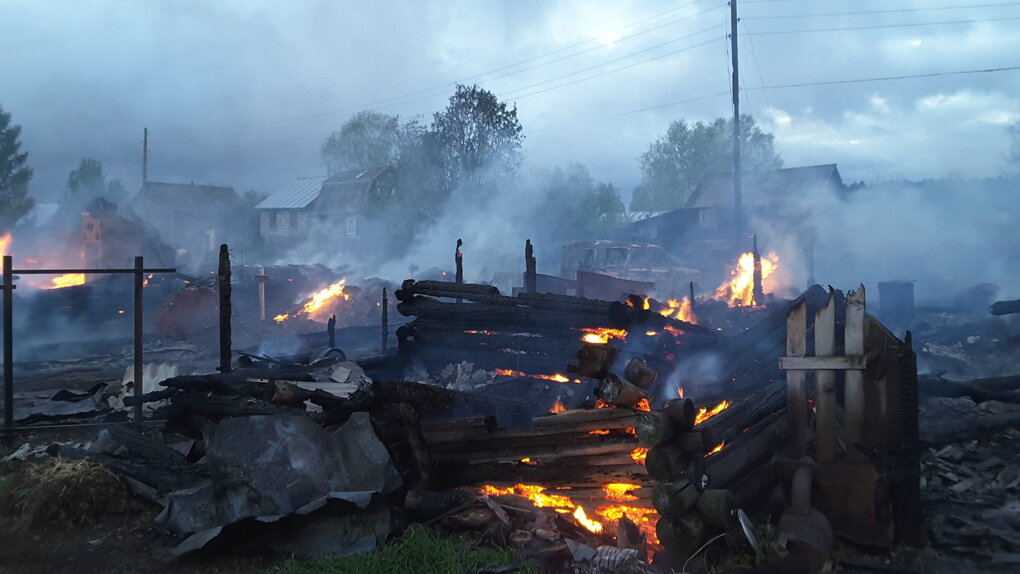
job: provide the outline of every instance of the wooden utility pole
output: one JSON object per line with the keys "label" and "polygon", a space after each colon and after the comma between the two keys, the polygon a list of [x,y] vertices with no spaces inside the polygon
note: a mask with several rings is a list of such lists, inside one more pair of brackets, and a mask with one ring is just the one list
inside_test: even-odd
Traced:
{"label": "wooden utility pole", "polygon": [[[463,244],[462,240],[459,237],[456,243],[455,258],[455,281],[458,285],[464,283],[463,272],[463,258],[460,250]],[[458,298],[456,302],[461,304],[462,299]]]}
{"label": "wooden utility pole", "polygon": [[221,244],[219,254],[218,286],[219,298],[219,339],[220,361],[219,369],[221,373],[231,373],[231,342],[232,338],[231,325],[231,271],[228,244]]}
{"label": "wooden utility pole", "polygon": [[737,0],[730,0],[731,31],[732,73],[733,129],[733,173],[734,195],[734,218],[735,240],[739,250],[743,234],[743,220],[741,178],[740,130],[738,49],[737,28],[738,21],[737,12]]}
{"label": "wooden utility pole", "polygon": [[528,238],[525,247],[525,262],[526,266],[524,286],[525,293],[537,293],[537,263],[533,253],[533,246]]}
{"label": "wooden utility pole", "polygon": [[148,161],[148,132],[147,127],[143,129],[143,179],[142,183],[143,185],[143,189],[147,186],[147,182],[148,178],[147,175],[148,171],[147,167]]}

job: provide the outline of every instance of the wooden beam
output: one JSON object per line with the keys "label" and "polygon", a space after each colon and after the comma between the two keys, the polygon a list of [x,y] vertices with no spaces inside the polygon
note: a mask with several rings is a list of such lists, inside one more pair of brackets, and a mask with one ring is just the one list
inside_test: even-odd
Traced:
{"label": "wooden beam", "polygon": [[865,356],[858,354],[845,356],[823,356],[801,357],[780,357],[779,364],[781,369],[792,371],[795,370],[816,370],[820,369],[829,370],[839,370],[856,371],[860,372],[866,369],[867,362]]}
{"label": "wooden beam", "polygon": [[[806,373],[802,370],[789,370],[786,375],[787,379],[787,406],[789,435],[788,448],[791,458],[795,460],[806,454],[807,442],[807,414],[805,381]],[[807,301],[803,299],[800,303],[790,309],[787,320],[787,358],[803,358],[806,352],[806,329]],[[781,369],[783,358],[779,361]]]}
{"label": "wooden beam", "polygon": [[[819,462],[832,462],[837,458],[837,429],[836,374],[834,370],[821,369],[816,371],[816,452]],[[827,305],[817,310],[814,327],[815,339],[815,354],[821,356],[832,356],[835,351],[835,294],[831,291]]]}
{"label": "wooden beam", "polygon": [[[851,462],[863,463],[867,460],[861,448],[864,443],[864,430],[866,407],[864,379],[864,370],[847,370],[845,377],[845,389],[844,408],[848,447],[848,457]],[[863,357],[865,345],[864,325],[866,302],[865,288],[862,283],[858,290],[847,295],[845,330],[845,352],[848,357],[854,356]]]}

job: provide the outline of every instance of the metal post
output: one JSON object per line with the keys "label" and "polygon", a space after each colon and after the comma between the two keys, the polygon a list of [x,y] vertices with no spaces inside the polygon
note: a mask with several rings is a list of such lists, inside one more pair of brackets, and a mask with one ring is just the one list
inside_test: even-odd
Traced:
{"label": "metal post", "polygon": [[383,290],[381,306],[382,311],[381,328],[381,332],[382,352],[385,356],[388,342],[388,293],[386,288],[384,286]]}
{"label": "metal post", "polygon": [[13,438],[13,319],[12,315],[13,303],[13,275],[12,256],[4,255],[3,261],[3,345],[4,403],[4,440],[9,443]]}
{"label": "metal post", "polygon": [[231,270],[229,256],[229,249],[227,244],[221,244],[219,255],[218,285],[219,297],[219,328],[220,372],[224,374],[231,372],[231,351],[232,343],[231,320]]}
{"label": "metal post", "polygon": [[260,265],[256,278],[258,285],[259,313],[260,321],[265,321],[266,317],[266,298],[265,283],[268,277],[265,273],[265,268]]}
{"label": "metal post", "polygon": [[136,256],[134,260],[134,330],[133,334],[134,354],[134,395],[137,401],[134,407],[134,421],[140,423],[142,420],[142,406],[141,397],[143,393],[143,301],[144,273],[143,256]]}

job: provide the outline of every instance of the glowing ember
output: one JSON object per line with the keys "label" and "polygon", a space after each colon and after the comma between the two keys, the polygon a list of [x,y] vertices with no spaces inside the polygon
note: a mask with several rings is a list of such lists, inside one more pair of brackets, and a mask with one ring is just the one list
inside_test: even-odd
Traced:
{"label": "glowing ember", "polygon": [[638,497],[627,493],[641,487],[637,484],[621,483],[609,483],[602,486],[603,489],[606,493],[608,499],[612,501],[623,502],[630,502],[638,499]]}
{"label": "glowing ember", "polygon": [[606,435],[610,434],[610,430],[600,429],[595,429],[597,430],[592,430],[587,434],[594,435]]}
{"label": "glowing ember", "polygon": [[[510,369],[494,369],[494,373],[501,376],[522,377],[534,378],[538,379],[549,380],[562,383],[571,382],[570,378],[564,375],[558,373],[553,375],[535,374],[528,374],[523,372]],[[573,383],[581,383],[581,379],[573,379]]]}
{"label": "glowing ember", "polygon": [[274,319],[277,323],[281,323],[287,319],[288,319],[290,315],[288,314],[280,314],[276,316],[275,315]]}
{"label": "glowing ember", "polygon": [[544,494],[546,487],[538,485],[516,484],[516,485],[502,488],[491,485],[484,485],[480,490],[481,494],[485,494],[490,496],[511,495],[517,495],[528,499],[537,507],[563,508],[570,509],[576,506],[568,497],[557,495]]}
{"label": "glowing ember", "polygon": [[600,533],[603,529],[603,525],[596,521],[589,519],[581,506],[577,506],[573,514],[573,516],[577,522],[593,533]]}
{"label": "glowing ember", "polygon": [[561,401],[559,397],[558,397],[555,402],[550,409],[550,413],[557,414],[566,410],[567,410]]}
{"label": "glowing ember", "polygon": [[[495,335],[500,334],[495,331],[481,330],[464,330],[463,332],[466,334],[476,334],[491,335]],[[381,306],[381,304],[377,304],[377,306]]]}
{"label": "glowing ember", "polygon": [[719,452],[725,447],[726,441],[722,441],[721,443],[716,446],[707,453],[704,455],[706,459],[707,458],[712,455],[718,452]]}
{"label": "glowing ember", "polygon": [[595,406],[595,408],[615,408],[614,406],[607,403],[601,399],[599,398],[600,399],[596,399]]}
{"label": "glowing ember", "polygon": [[637,447],[629,454],[636,464],[643,465],[645,464],[645,462],[649,448],[645,447]]}
{"label": "glowing ember", "polygon": [[654,544],[660,544],[655,531],[655,525],[659,516],[653,508],[637,507],[621,505],[603,506],[596,509],[596,514],[605,521],[615,521],[625,516],[637,525],[646,538]]}
{"label": "glowing ember", "polygon": [[69,274],[60,275],[51,279],[51,285],[42,288],[46,289],[56,289],[85,284],[86,280],[84,274],[80,273],[73,273]]}
{"label": "glowing ember", "polygon": [[584,342],[592,344],[605,344],[612,338],[616,338],[622,341],[626,339],[627,333],[626,329],[598,328],[584,328],[580,330],[586,334],[581,338]]}
{"label": "glowing ember", "polygon": [[649,398],[642,398],[634,405],[633,409],[643,411],[649,412],[652,410],[650,405]]}
{"label": "glowing ember", "polygon": [[695,420],[695,425],[699,424],[718,414],[729,407],[730,403],[728,401],[724,400],[709,411],[706,407],[700,407]]}
{"label": "glowing ember", "polygon": [[[718,287],[713,295],[718,299],[726,300],[729,306],[733,307],[742,306],[756,306],[762,303],[754,300],[753,285],[754,263],[753,253],[745,252],[739,258],[736,266],[731,272],[731,279]],[[779,265],[778,255],[772,252],[761,259],[762,280],[770,276]]]}

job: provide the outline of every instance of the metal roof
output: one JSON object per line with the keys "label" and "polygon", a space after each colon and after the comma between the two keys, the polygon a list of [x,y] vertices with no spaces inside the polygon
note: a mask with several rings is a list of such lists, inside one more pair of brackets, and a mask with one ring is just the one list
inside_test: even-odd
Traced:
{"label": "metal roof", "polygon": [[[820,165],[780,169],[757,172],[742,172],[742,189],[745,205],[759,205],[784,196],[789,199],[841,186],[842,182],[836,164]],[[731,207],[734,201],[732,173],[708,173],[702,180],[685,205],[686,208]]]}
{"label": "metal roof", "polygon": [[301,209],[307,207],[318,198],[322,188],[322,184],[326,181],[327,177],[306,177],[293,180],[256,205],[255,209]]}

